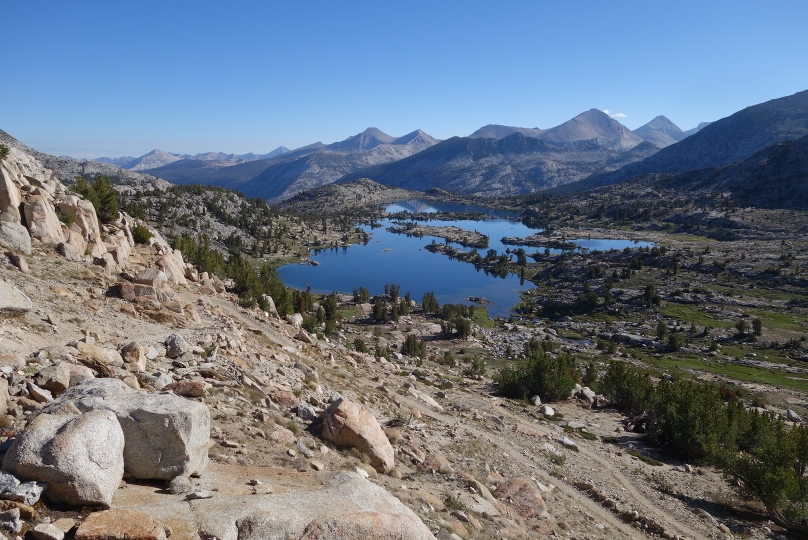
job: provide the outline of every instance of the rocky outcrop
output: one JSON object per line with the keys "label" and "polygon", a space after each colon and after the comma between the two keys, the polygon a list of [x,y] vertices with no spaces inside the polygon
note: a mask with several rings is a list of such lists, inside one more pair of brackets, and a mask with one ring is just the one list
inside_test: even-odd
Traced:
{"label": "rocky outcrop", "polygon": [[75,505],[111,505],[113,494],[118,487],[124,471],[124,435],[113,412],[99,410],[82,414],[74,407],[69,407],[75,414],[40,414],[19,436],[6,454],[3,463],[3,469],[11,472],[22,479],[48,483],[44,495],[54,502]]}
{"label": "rocky outcrop", "polygon": [[394,468],[394,451],[389,441],[372,413],[363,406],[343,398],[333,402],[324,413],[322,419],[322,437],[338,445],[354,447],[369,456],[371,463],[375,469],[381,472],[388,472]]}
{"label": "rocky outcrop", "polygon": [[31,237],[37,239],[46,244],[58,244],[63,242],[62,226],[51,203],[47,199],[44,195],[33,195],[23,204],[25,220],[27,226]]}
{"label": "rocky outcrop", "polygon": [[132,389],[118,379],[94,379],[82,382],[71,388],[43,409],[46,414],[68,404],[73,404],[81,411],[107,410],[115,413],[123,431],[125,440],[124,455],[124,464],[126,472],[139,479],[160,479],[169,480],[179,475],[201,474],[207,464],[207,453],[210,440],[210,412],[204,404],[184,399],[172,394],[145,394]]}
{"label": "rocky outcrop", "polygon": [[283,538],[361,540],[371,539],[388,540],[434,540],[434,536],[413,512],[387,491],[356,474],[344,473],[335,477],[327,487],[316,491],[260,496],[253,495],[228,499],[212,499],[192,501],[191,505],[198,522],[200,535],[204,538],[217,538],[221,540],[255,540],[271,538]]}

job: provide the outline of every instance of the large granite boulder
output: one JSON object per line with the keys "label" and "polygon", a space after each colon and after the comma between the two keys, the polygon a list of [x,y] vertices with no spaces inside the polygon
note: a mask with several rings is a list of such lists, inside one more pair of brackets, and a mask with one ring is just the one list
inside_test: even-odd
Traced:
{"label": "large granite boulder", "polygon": [[197,521],[201,538],[216,538],[220,540],[298,539],[364,540],[434,540],[434,536],[414,513],[386,490],[353,473],[342,473],[334,478],[326,487],[315,491],[269,495],[250,495],[239,497],[190,501]]}
{"label": "large granite boulder", "polygon": [[31,310],[33,305],[31,301],[27,296],[14,286],[0,279],[0,315],[21,315]]}
{"label": "large granite boulder", "polygon": [[62,231],[62,225],[58,218],[52,205],[43,195],[33,195],[23,205],[26,223],[31,237],[38,239],[46,244],[57,244],[62,243],[64,239]]}
{"label": "large granite boulder", "polygon": [[10,249],[27,254],[31,254],[32,249],[30,236],[28,230],[18,222],[8,222],[0,221],[0,247]]}
{"label": "large granite boulder", "polygon": [[68,407],[76,414],[39,414],[16,439],[5,456],[2,469],[10,472],[22,479],[48,483],[44,495],[54,502],[75,505],[102,505],[109,506],[122,478],[124,470],[124,435],[114,413],[101,410],[81,414],[73,407]]}
{"label": "large granite boulder", "polygon": [[115,413],[125,436],[124,459],[125,470],[135,478],[171,480],[179,475],[201,474],[207,464],[207,454],[210,441],[210,412],[206,405],[168,393],[146,394],[132,389],[118,379],[100,378],[81,382],[72,387],[43,409],[46,414],[71,402],[81,411],[108,410]]}
{"label": "large granite boulder", "polygon": [[374,468],[381,472],[389,472],[394,466],[394,451],[389,441],[372,413],[363,406],[343,398],[337,400],[329,406],[323,415],[322,430],[322,437],[340,446],[351,446],[368,455]]}

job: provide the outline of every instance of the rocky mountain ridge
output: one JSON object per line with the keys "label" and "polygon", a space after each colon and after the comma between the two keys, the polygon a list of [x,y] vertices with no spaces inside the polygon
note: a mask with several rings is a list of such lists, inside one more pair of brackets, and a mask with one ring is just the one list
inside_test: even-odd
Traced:
{"label": "rocky mountain ridge", "polygon": [[172,153],[157,149],[151,151],[139,157],[128,156],[115,158],[102,157],[90,160],[115,166],[134,171],[139,171],[156,168],[182,160],[193,160],[207,162],[216,162],[223,166],[235,164],[242,162],[263,159],[270,159],[291,151],[287,148],[282,146],[266,154],[256,154],[252,153],[242,154],[228,154],[221,152],[212,152],[198,153],[193,155]]}
{"label": "rocky mountain ridge", "polygon": [[33,159],[38,165],[31,166],[46,168],[53,179],[57,179],[70,186],[79,176],[91,181],[98,176],[106,176],[122,190],[165,189],[172,184],[154,176],[133,171],[129,171],[113,165],[92,161],[77,161],[72,158],[65,156],[58,157],[43,153],[28,147],[4,131],[0,130],[0,143],[19,152],[23,159]]}
{"label": "rocky mountain ridge", "polygon": [[[748,107],[725,118],[711,123],[697,132],[645,159],[625,166],[615,171],[600,172],[585,180],[580,189],[620,182],[637,175],[655,173],[675,174],[687,171],[725,166],[748,158],[754,154],[776,143],[798,139],[808,134],[808,90]],[[569,189],[579,189],[574,185]]]}
{"label": "rocky mountain ridge", "polygon": [[417,153],[435,144],[437,140],[419,130],[398,138],[390,136],[375,128],[369,128],[363,132],[339,142],[328,145],[316,143],[269,160],[258,160],[227,167],[213,167],[209,163],[191,160],[179,161],[160,168],[149,170],[150,173],[178,184],[199,183],[235,189],[250,197],[260,197],[270,202],[278,202],[304,190],[331,183],[351,172],[377,164],[392,162]]}
{"label": "rocky mountain ridge", "polygon": [[455,137],[412,156],[393,163],[363,169],[339,178],[340,183],[364,177],[385,185],[420,191],[436,188],[472,195],[495,196],[529,193],[579,180],[604,169],[613,170],[627,163],[640,160],[656,152],[657,148],[644,141],[627,151],[610,144],[603,147],[598,140],[586,140],[559,144],[515,133],[502,139],[465,138]]}

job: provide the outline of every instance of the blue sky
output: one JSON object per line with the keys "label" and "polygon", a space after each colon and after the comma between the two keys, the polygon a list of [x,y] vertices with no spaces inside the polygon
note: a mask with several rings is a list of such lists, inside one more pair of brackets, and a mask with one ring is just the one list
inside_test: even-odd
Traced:
{"label": "blue sky", "polygon": [[3,3],[0,48],[4,75],[0,91],[0,128],[40,151],[84,157],[139,155],[157,147],[172,152],[267,152],[281,145],[293,148],[317,141],[334,142],[373,126],[397,137],[419,128],[440,139],[467,134],[488,123],[548,128],[591,108],[608,109],[632,130],[663,113],[683,129],[730,114],[749,105],[808,89],[808,2],[798,1],[599,2],[481,1],[332,2],[84,1],[62,2],[27,0]]}

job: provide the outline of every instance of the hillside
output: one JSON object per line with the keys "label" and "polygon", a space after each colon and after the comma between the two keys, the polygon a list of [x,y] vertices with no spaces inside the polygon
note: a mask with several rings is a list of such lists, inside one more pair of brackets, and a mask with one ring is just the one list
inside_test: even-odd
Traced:
{"label": "hillside", "polygon": [[177,184],[197,183],[237,189],[249,197],[260,197],[274,203],[288,198],[301,191],[330,183],[357,170],[379,164],[392,162],[415,154],[437,142],[434,138],[419,130],[401,137],[392,137],[375,128],[369,128],[363,132],[339,142],[328,145],[318,143],[286,153],[272,159],[258,160],[225,167],[197,160],[182,160],[148,171]]}
{"label": "hillside", "polygon": [[[644,142],[627,151],[616,149],[613,143],[603,147],[598,141],[580,141],[563,144],[555,144],[519,133],[515,133],[502,139],[454,137],[408,158],[389,164],[363,169],[340,178],[340,182],[366,177],[382,184],[422,191],[433,188],[440,188],[460,193],[490,196],[510,195],[531,192],[579,180],[597,171],[616,169],[626,164],[643,159],[657,151],[656,147]],[[570,134],[572,130],[562,130],[555,135]],[[595,133],[587,130],[587,134]]]}
{"label": "hillside", "polygon": [[33,157],[65,184],[70,185],[80,176],[90,180],[100,175],[106,176],[115,184],[126,190],[161,189],[168,187],[170,183],[151,175],[126,170],[114,165],[92,161],[77,161],[68,157],[58,157],[39,152],[26,146],[5,132],[0,129],[0,143]]}
{"label": "hillside", "polygon": [[673,174],[691,170],[723,166],[743,160],[771,145],[779,142],[798,139],[808,134],[808,89],[793,95],[776,99],[746,108],[718,121],[713,122],[692,135],[639,162],[630,164],[616,171],[599,173],[586,181],[580,188],[617,183],[636,175],[652,173],[666,173]]}

